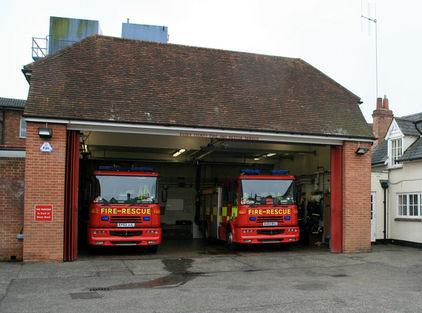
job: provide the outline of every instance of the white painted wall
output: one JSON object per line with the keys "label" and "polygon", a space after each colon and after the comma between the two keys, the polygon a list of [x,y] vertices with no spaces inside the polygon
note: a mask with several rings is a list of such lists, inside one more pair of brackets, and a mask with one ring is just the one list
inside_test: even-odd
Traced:
{"label": "white painted wall", "polygon": [[405,162],[402,168],[391,170],[389,179],[390,181],[389,194],[390,210],[390,230],[389,234],[391,239],[402,240],[422,243],[422,222],[414,220],[410,218],[406,221],[398,221],[394,220],[398,217],[398,206],[397,193],[422,193],[422,161],[415,161],[413,162]]}
{"label": "white painted wall", "polygon": [[382,171],[382,169],[373,168],[371,175],[371,191],[376,192],[377,222],[377,239],[383,239],[383,191],[379,182],[380,179],[388,179],[390,183],[387,192],[387,239],[399,240],[422,243],[422,225],[421,218],[414,219],[410,217],[403,221],[396,220],[398,217],[398,194],[403,193],[422,193],[422,159],[421,161],[405,162],[402,167],[391,169],[387,171]]}
{"label": "white painted wall", "polygon": [[[376,225],[376,239],[378,240],[384,238],[384,206],[383,202],[384,198],[384,192],[379,181],[388,179],[388,173],[383,171],[379,172],[374,172],[374,170],[371,174],[371,192],[375,193],[375,197]],[[388,198],[387,200],[387,208],[388,206]]]}

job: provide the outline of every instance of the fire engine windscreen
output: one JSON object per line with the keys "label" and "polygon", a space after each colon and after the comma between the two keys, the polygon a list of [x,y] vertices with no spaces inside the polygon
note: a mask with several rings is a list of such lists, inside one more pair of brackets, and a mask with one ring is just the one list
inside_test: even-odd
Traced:
{"label": "fire engine windscreen", "polygon": [[266,204],[268,199],[272,199],[273,204],[295,204],[295,185],[293,180],[261,179],[263,180],[244,179],[246,180],[241,180],[241,193],[242,195],[241,204],[245,205],[254,204]]}
{"label": "fire engine windscreen", "polygon": [[157,194],[157,177],[147,177],[125,176],[114,176],[96,175],[97,193],[95,201],[99,203],[105,204],[128,203],[158,203]]}

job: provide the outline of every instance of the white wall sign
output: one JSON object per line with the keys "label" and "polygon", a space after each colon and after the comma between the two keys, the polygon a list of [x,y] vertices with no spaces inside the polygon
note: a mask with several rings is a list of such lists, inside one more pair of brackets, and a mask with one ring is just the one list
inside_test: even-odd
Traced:
{"label": "white wall sign", "polygon": [[41,152],[45,152],[49,153],[52,152],[53,148],[49,142],[45,142],[41,145],[40,150]]}

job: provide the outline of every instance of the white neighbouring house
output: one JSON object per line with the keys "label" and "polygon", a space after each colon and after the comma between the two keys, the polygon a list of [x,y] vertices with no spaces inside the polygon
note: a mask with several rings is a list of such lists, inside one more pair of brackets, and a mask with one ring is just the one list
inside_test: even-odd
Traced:
{"label": "white neighbouring house", "polygon": [[[400,117],[394,117],[388,107],[388,100],[384,98],[377,101],[377,108],[373,113],[374,121],[373,127],[374,135],[378,139],[373,148],[372,155],[371,190],[372,216],[372,241],[385,239],[395,241],[399,241],[422,244],[422,112],[416,114]],[[384,193],[385,191],[386,204],[384,209]],[[387,188],[383,189],[381,182]],[[384,210],[386,219],[384,220]]]}

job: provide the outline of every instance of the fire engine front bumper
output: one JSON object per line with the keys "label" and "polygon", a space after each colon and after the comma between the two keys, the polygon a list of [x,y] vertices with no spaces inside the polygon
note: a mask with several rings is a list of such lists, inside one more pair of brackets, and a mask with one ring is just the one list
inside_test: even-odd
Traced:
{"label": "fire engine front bumper", "polygon": [[162,233],[161,228],[88,228],[88,244],[94,246],[146,246],[157,245],[161,244]]}
{"label": "fire engine front bumper", "polygon": [[299,227],[247,227],[243,228],[236,228],[234,232],[234,236],[233,241],[240,244],[269,244],[290,243],[299,241]]}

